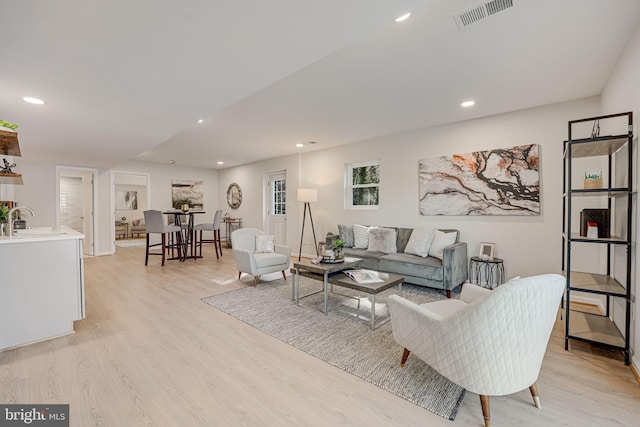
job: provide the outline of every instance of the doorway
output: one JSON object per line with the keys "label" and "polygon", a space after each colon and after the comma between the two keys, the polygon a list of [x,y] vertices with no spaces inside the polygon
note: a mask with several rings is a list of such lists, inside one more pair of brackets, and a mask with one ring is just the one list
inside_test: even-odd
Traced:
{"label": "doorway", "polygon": [[[117,247],[144,246],[145,240],[139,238],[140,234],[134,235],[132,232],[134,224],[138,221],[143,221],[144,216],[143,212],[150,207],[149,174],[145,173],[120,171],[111,171],[111,231],[112,253],[115,253]],[[119,225],[117,234],[116,232],[116,221]]]}
{"label": "doorway", "polygon": [[285,245],[287,241],[286,224],[287,224],[286,185],[286,171],[270,173],[265,176],[267,193],[265,198],[265,228],[267,233],[275,236],[275,243]]}
{"label": "doorway", "polygon": [[67,167],[57,167],[57,194],[56,225],[65,226],[84,234],[83,247],[83,254],[92,257],[95,253],[95,185],[97,173],[97,169],[91,169]]}

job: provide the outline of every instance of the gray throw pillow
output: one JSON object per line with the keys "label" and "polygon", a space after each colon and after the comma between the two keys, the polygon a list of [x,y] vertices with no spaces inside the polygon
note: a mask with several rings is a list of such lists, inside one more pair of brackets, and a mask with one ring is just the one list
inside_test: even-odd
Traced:
{"label": "gray throw pillow", "polygon": [[343,247],[348,247],[350,248],[354,246],[354,241],[353,226],[344,225],[342,224],[338,224],[338,229],[340,238],[343,242]]}
{"label": "gray throw pillow", "polygon": [[369,230],[369,242],[367,250],[386,253],[388,254],[397,252],[396,247],[396,241],[397,233],[395,229],[378,227],[371,227]]}

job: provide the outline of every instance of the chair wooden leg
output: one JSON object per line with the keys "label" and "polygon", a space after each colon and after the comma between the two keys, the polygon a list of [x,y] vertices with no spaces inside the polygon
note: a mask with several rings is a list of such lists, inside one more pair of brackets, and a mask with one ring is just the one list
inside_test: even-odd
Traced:
{"label": "chair wooden leg", "polygon": [[259,276],[254,276],[254,280],[253,282],[254,286],[258,286],[257,285],[259,281]]}
{"label": "chair wooden leg", "polygon": [[535,407],[539,409],[541,408],[541,404],[540,399],[537,388],[537,384],[535,383],[529,387],[529,389],[533,398]]}
{"label": "chair wooden leg", "polygon": [[162,255],[162,261],[161,265],[164,266],[165,262],[166,241],[166,237],[165,233],[162,233],[161,241]]}
{"label": "chair wooden leg", "polygon": [[149,265],[148,264],[149,250],[151,249],[149,248],[150,240],[149,233],[147,233],[146,236],[146,249],[145,262],[145,266]]}
{"label": "chair wooden leg", "polygon": [[485,427],[490,427],[490,397],[485,395],[479,395],[484,419],[484,423]]}
{"label": "chair wooden leg", "polygon": [[218,245],[219,234],[216,229],[213,232],[213,241],[215,249],[216,254],[216,258],[219,259],[219,253],[218,255],[219,250]]}
{"label": "chair wooden leg", "polygon": [[282,272],[283,279],[286,281],[286,275],[284,269]]}
{"label": "chair wooden leg", "polygon": [[406,348],[404,348],[404,349],[400,365],[403,368],[410,354],[410,350],[409,350]]}
{"label": "chair wooden leg", "polygon": [[447,298],[451,298],[451,290],[446,290],[446,294]]}
{"label": "chair wooden leg", "polygon": [[241,277],[241,273],[242,274],[239,270],[238,275],[238,281]]}

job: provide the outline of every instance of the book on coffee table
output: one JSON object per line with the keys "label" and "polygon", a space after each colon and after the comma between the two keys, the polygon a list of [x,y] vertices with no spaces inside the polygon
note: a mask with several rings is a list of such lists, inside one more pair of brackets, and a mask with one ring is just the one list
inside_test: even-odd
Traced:
{"label": "book on coffee table", "polygon": [[378,283],[385,282],[379,276],[377,272],[369,270],[363,269],[358,269],[356,270],[344,270],[343,273],[355,281],[359,283]]}

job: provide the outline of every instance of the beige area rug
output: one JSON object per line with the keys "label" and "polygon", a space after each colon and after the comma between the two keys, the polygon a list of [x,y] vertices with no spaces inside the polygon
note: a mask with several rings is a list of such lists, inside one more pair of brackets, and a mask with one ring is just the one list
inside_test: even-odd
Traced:
{"label": "beige area rug", "polygon": [[[268,282],[263,281],[256,286],[250,286],[204,298],[204,302],[280,340],[445,418],[453,421],[464,398],[464,389],[449,381],[416,357],[410,357],[404,368],[399,366],[402,350],[392,337],[391,323],[387,323],[372,331],[366,318],[370,308],[369,298],[355,298],[332,294],[329,300],[330,310],[326,316],[316,309],[323,305],[322,292],[304,299],[304,305],[298,306],[291,301],[291,279],[285,281],[281,278]],[[402,296],[418,303],[440,300],[445,296],[440,292],[422,287],[404,284]],[[301,277],[301,295],[323,288],[321,282]],[[376,302],[376,312],[382,316],[387,315],[385,297],[394,289],[378,295]],[[243,280],[252,281],[252,276]]]}
{"label": "beige area rug", "polygon": [[[228,286],[234,283],[241,283],[245,285],[253,286],[253,276],[243,273],[239,280],[237,275],[228,278],[222,279],[212,280],[212,282],[218,285],[223,286]],[[260,276],[260,283],[267,283],[273,281],[282,279],[282,272],[274,272],[276,273],[271,273]],[[287,278],[291,276],[290,267],[284,272]]]}

